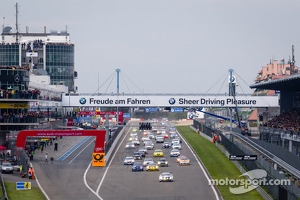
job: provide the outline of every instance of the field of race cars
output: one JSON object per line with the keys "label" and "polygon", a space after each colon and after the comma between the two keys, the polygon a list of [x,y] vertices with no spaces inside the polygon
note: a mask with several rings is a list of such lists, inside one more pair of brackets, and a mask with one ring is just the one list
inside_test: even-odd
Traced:
{"label": "field of race cars", "polygon": [[[102,182],[101,187],[101,197],[104,199],[140,200],[141,199],[171,200],[178,199],[192,200],[197,199],[217,199],[211,185],[208,184],[207,176],[204,172],[202,167],[199,161],[183,139],[170,122],[166,121],[151,121],[152,130],[139,130],[137,121],[134,126],[132,123],[125,131],[123,136],[109,165],[105,171],[105,177]],[[173,150],[171,142],[180,144]],[[179,162],[182,158],[188,158],[185,161]],[[160,139],[163,135],[163,141]]]}
{"label": "field of race cars", "polygon": [[[133,128],[129,134],[129,137],[126,144],[124,148],[126,149],[128,153],[124,159],[123,165],[131,165],[131,172],[136,172],[149,173],[149,177],[150,176],[156,175],[159,182],[171,182],[176,181],[176,175],[173,174],[170,166],[173,165],[185,166],[187,167],[191,164],[190,160],[187,156],[180,152],[182,149],[182,140],[175,127],[166,120],[161,122],[156,121],[152,121],[151,128],[144,130],[141,128]],[[151,175],[154,172],[159,172]]]}

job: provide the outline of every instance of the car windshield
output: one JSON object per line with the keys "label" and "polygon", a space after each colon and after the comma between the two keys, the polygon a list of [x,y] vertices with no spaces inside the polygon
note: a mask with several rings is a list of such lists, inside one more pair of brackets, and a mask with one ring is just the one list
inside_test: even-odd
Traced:
{"label": "car windshield", "polygon": [[139,162],[135,162],[134,165],[137,166],[141,166],[143,164]]}
{"label": "car windshield", "polygon": [[145,162],[149,161],[153,161],[153,159],[151,158],[145,158],[144,162],[145,160]]}
{"label": "car windshield", "polygon": [[124,159],[129,160],[133,159],[133,157],[127,157]]}
{"label": "car windshield", "polygon": [[11,163],[3,163],[2,166],[9,167],[11,166]]}

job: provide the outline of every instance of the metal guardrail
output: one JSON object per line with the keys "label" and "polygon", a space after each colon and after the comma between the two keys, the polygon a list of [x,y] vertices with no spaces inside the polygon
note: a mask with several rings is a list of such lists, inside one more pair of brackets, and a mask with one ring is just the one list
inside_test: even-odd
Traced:
{"label": "metal guardrail", "polygon": [[300,171],[290,165],[281,159],[276,156],[259,145],[255,143],[246,137],[236,133],[231,133],[246,143],[252,148],[256,151],[258,152],[269,159],[270,160],[275,163],[284,170],[291,175],[300,180]]}

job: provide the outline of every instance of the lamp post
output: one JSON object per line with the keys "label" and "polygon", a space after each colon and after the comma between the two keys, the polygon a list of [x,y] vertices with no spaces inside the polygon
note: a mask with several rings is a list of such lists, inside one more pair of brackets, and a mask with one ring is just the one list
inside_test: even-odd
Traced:
{"label": "lamp post", "polygon": [[50,108],[48,106],[47,110],[47,114],[48,116],[47,115],[48,119],[48,123],[50,120]]}
{"label": "lamp post", "polygon": [[105,139],[106,143],[109,141],[109,118],[108,113],[106,113],[105,118],[105,123],[106,137]]}
{"label": "lamp post", "polygon": [[58,115],[57,111],[57,107],[55,107],[55,120],[57,120],[57,115]]}

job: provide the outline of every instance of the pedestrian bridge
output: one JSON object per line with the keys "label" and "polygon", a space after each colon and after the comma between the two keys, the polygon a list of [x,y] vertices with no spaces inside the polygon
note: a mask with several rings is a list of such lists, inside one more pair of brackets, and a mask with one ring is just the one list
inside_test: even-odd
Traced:
{"label": "pedestrian bridge", "polygon": [[62,98],[62,103],[63,107],[225,107],[249,107],[253,108],[258,107],[279,107],[279,96],[260,96],[244,95],[232,96],[220,95],[198,94],[118,94],[120,95],[112,94],[64,94]]}

